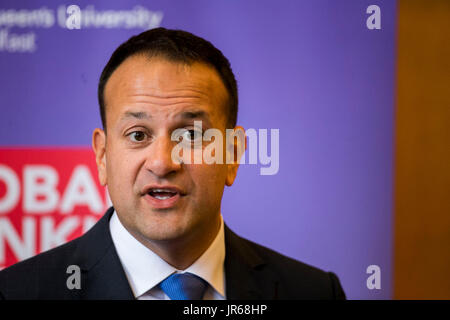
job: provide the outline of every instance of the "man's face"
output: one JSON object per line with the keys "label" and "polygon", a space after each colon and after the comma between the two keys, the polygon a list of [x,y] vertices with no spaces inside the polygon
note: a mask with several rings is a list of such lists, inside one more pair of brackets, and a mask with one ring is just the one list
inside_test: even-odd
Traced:
{"label": "man's face", "polygon": [[[125,60],[112,74],[105,87],[106,121],[107,135],[100,129],[95,130],[93,136],[93,145],[96,155],[100,181],[103,185],[107,185],[112,202],[122,223],[133,235],[141,240],[161,241],[178,239],[217,231],[219,220],[220,207],[224,186],[233,184],[237,170],[237,165],[225,164],[189,164],[173,162],[171,156],[173,147],[180,142],[171,140],[172,132],[176,129],[194,130],[194,121],[202,121],[203,131],[213,127],[222,131],[224,137],[228,111],[224,106],[227,96],[227,91],[215,70],[205,64],[195,63],[189,66],[185,64],[170,62],[162,58],[152,58],[136,55]],[[169,193],[158,192],[158,189],[171,189]]]}

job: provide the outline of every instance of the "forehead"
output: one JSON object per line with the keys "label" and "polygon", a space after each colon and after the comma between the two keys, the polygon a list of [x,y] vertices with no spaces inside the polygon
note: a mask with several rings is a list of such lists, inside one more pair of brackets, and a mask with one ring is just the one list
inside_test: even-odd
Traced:
{"label": "forehead", "polygon": [[149,58],[142,55],[135,55],[127,59],[115,70],[106,84],[104,93],[106,109],[106,117],[112,121],[122,114],[134,108],[148,109],[152,112],[168,113],[172,110],[189,109],[200,109],[208,113],[210,117],[218,121],[224,120],[228,114],[225,105],[228,95],[225,87],[217,72],[211,67],[202,63],[193,63],[189,65],[182,63],[172,62],[160,57]]}

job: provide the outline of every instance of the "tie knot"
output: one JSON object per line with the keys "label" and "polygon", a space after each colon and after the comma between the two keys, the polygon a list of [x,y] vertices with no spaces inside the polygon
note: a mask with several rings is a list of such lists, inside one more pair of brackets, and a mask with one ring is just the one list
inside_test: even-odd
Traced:
{"label": "tie knot", "polygon": [[191,273],[174,273],[161,282],[159,286],[167,295],[171,300],[202,300],[207,284],[203,279]]}

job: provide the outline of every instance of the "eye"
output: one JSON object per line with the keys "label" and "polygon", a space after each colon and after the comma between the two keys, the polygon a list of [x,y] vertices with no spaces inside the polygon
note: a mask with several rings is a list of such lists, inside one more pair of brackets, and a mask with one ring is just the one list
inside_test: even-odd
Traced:
{"label": "eye", "polygon": [[146,134],[144,132],[140,131],[134,131],[129,134],[129,136],[133,142],[141,142],[145,140],[146,138]]}
{"label": "eye", "polygon": [[183,140],[190,142],[193,142],[198,141],[202,139],[202,133],[200,130],[192,129],[187,129],[183,134]]}

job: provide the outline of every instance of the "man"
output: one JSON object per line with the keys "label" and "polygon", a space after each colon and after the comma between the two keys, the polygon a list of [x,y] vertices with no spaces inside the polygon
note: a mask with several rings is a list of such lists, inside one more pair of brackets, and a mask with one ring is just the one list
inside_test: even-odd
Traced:
{"label": "man", "polygon": [[[0,297],[7,299],[316,299],[344,299],[345,295],[336,276],[289,258],[237,236],[224,224],[221,213],[221,201],[225,185],[231,187],[236,177],[240,159],[232,157],[232,161],[188,161],[197,152],[206,150],[206,143],[202,138],[206,129],[214,129],[225,136],[227,127],[243,134],[244,128],[236,126],[238,101],[236,82],[229,63],[219,50],[205,40],[183,31],[157,28],[131,38],[113,53],[100,78],[98,93],[103,129],[95,129],[92,140],[101,184],[107,186],[113,205],[93,228],[81,237],[64,245],[17,264],[0,272]],[[243,141],[232,139],[231,143],[214,150],[216,156],[228,155],[232,150],[242,150]],[[180,137],[185,145],[179,154],[173,150],[179,144]],[[71,277],[71,272],[79,271],[79,281]]]}

